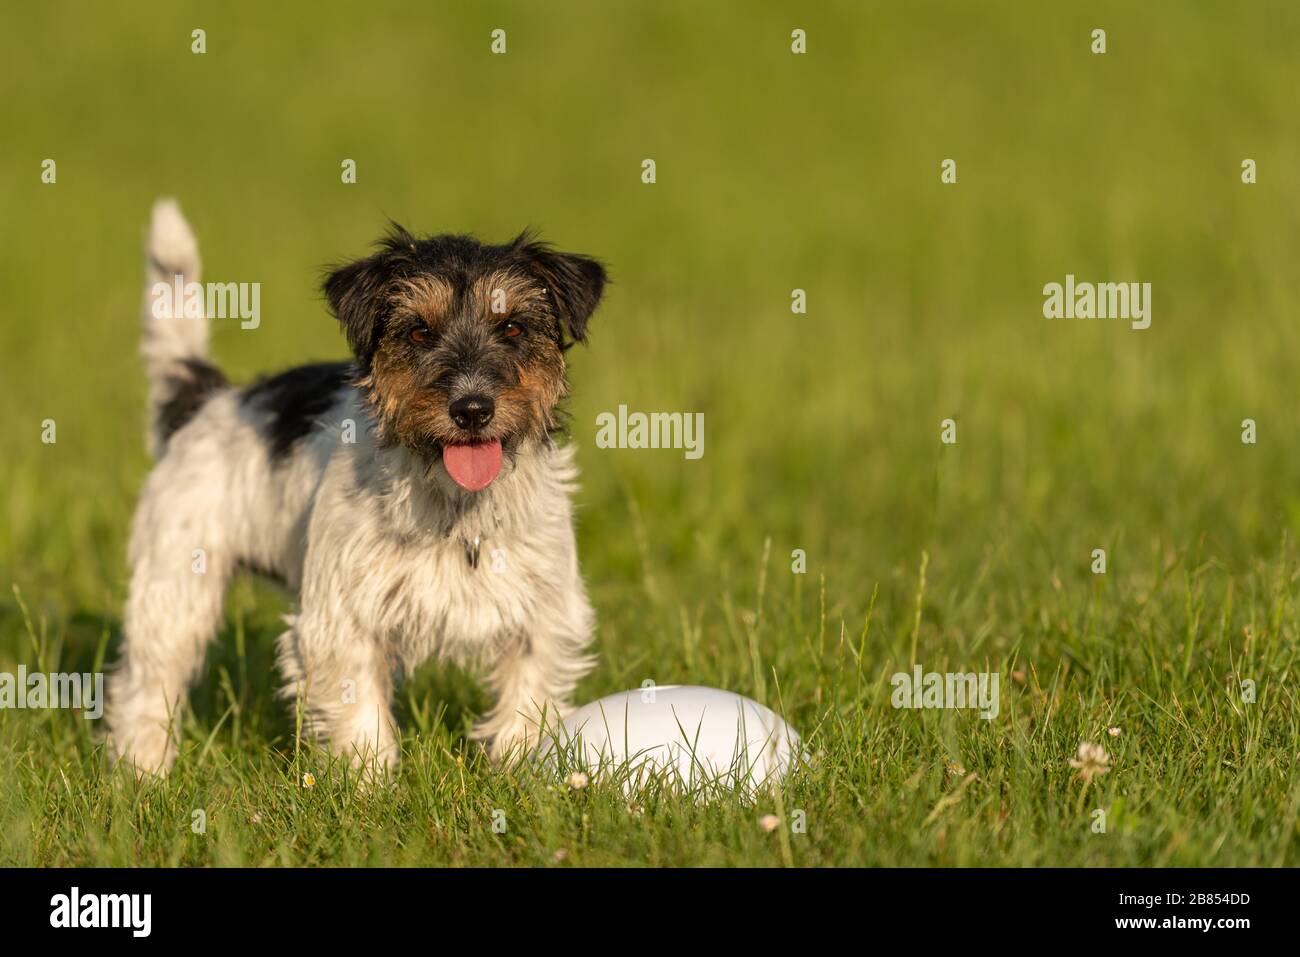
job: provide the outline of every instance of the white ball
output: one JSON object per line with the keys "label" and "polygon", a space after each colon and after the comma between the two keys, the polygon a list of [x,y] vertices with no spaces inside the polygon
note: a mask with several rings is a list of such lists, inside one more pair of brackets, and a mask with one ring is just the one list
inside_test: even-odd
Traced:
{"label": "white ball", "polygon": [[781,780],[802,757],[801,737],[781,718],[765,706],[736,693],[708,687],[671,685],[644,687],[610,695],[572,711],[539,750],[543,759],[557,761],[557,748],[568,766],[621,780],[628,792],[660,778],[676,789],[695,790],[737,789],[750,792]]}

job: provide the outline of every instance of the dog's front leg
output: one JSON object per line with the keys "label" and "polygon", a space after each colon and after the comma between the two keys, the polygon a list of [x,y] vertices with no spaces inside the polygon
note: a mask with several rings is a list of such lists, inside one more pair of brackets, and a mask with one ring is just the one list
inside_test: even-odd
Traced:
{"label": "dog's front leg", "polygon": [[592,667],[594,660],[584,652],[591,639],[593,614],[579,583],[566,594],[557,597],[554,608],[545,609],[538,617],[539,623],[508,646],[508,650],[498,659],[486,683],[497,699],[495,706],[474,729],[471,737],[487,742],[489,755],[493,761],[519,757],[536,745],[541,733],[554,731],[557,721],[570,710],[569,697],[577,683]]}
{"label": "dog's front leg", "polygon": [[[307,609],[292,622],[292,629],[280,636],[279,654],[281,668],[288,681],[283,693],[301,709],[304,731],[346,759],[369,779],[397,770],[399,759],[399,736],[391,713],[392,673],[380,641],[362,625],[334,608],[323,614]],[[339,622],[352,622],[351,626],[340,627]]]}

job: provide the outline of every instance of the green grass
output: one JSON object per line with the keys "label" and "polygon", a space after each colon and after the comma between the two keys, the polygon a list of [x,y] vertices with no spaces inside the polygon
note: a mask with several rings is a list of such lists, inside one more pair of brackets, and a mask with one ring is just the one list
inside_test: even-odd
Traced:
{"label": "green grass", "polygon": [[[817,762],[778,795],[701,804],[663,793],[630,802],[610,786],[574,791],[542,773],[494,770],[464,740],[485,699],[472,676],[430,664],[400,692],[404,766],[394,789],[361,793],[319,754],[295,744],[293,717],[276,701],[272,641],[290,598],[253,579],[240,580],[185,726],[185,751],[171,779],[139,786],[108,775],[94,724],[67,712],[0,711],[0,864],[180,864],[1291,865],[1300,863],[1298,628],[1300,301],[1300,130],[1294,121],[1300,9],[1285,3],[823,3],[789,12],[774,4],[371,4],[272,9],[250,5],[148,4],[110,11],[59,3],[15,11],[4,34],[0,363],[0,488],[0,669],[87,670],[115,655],[126,583],[125,534],[144,473],[143,378],[135,353],[142,225],[155,195],[176,194],[198,230],[208,279],[262,282],[262,327],[217,326],[213,353],[235,378],[345,350],[314,286],[321,264],[361,252],[389,215],[419,231],[463,230],[498,239],[532,223],[561,246],[605,257],[617,280],[573,363],[573,433],[583,470],[578,543],[597,616],[599,665],[578,691],[582,702],[651,679],[731,688],[774,706],[804,734]],[[1065,276],[1153,283],[1153,327],[1042,319],[1042,288]],[[998,670],[1001,715],[891,709],[889,675],[911,669],[913,652],[927,671]],[[705,413],[706,455],[596,449],[595,415],[618,407]],[[1105,744],[1113,766],[1086,789],[1067,763],[1084,740]],[[759,817],[799,810],[807,831],[763,830]],[[487,53],[494,27],[508,30],[508,55]],[[788,52],[794,26],[808,30],[809,54]],[[790,314],[791,289],[808,290],[808,315]],[[343,158],[358,160],[358,184],[338,182]],[[945,157],[958,160],[958,185],[938,182]],[[942,419],[957,420],[957,445],[939,444]],[[1108,30],[1108,53],[1088,52],[1095,26]],[[1258,185],[1239,182],[1244,157],[1259,163]],[[207,29],[208,53],[188,52],[193,28]],[[44,158],[58,161],[57,185],[39,182]],[[658,183],[639,182],[645,157],[658,161]],[[1240,442],[1246,417],[1258,421],[1258,444]],[[1097,547],[1109,554],[1104,577],[1088,569]],[[39,441],[45,418],[57,420],[57,444]],[[807,574],[791,573],[792,550],[806,550]],[[1107,810],[1106,833],[1092,833],[1093,809]]]}

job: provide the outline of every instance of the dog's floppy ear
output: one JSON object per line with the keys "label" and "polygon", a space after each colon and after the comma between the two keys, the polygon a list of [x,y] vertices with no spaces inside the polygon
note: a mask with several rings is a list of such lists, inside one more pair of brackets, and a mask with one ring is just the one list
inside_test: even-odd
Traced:
{"label": "dog's floppy ear", "polygon": [[534,241],[526,232],[516,240],[534,272],[544,283],[555,306],[562,326],[572,340],[582,342],[585,338],[588,320],[600,302],[608,277],[604,266],[596,259],[582,255],[555,251],[549,244]]}
{"label": "dog's floppy ear", "polygon": [[398,268],[401,251],[412,248],[415,239],[401,227],[394,223],[389,235],[379,243],[382,250],[370,256],[333,269],[324,280],[323,291],[347,338],[350,348],[364,369],[368,369],[382,334],[385,315],[385,293]]}

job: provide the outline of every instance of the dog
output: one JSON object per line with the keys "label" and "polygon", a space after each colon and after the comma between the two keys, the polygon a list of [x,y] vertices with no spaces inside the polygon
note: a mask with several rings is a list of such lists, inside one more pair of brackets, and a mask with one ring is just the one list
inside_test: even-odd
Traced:
{"label": "dog", "polygon": [[270,574],[298,596],[276,648],[286,696],[303,718],[305,731],[369,776],[397,769],[401,741],[390,708],[396,682],[430,657],[482,668],[496,703],[470,732],[497,762],[538,742],[543,724],[566,713],[573,687],[590,668],[594,618],[579,569],[570,500],[576,477],[572,447],[560,443],[568,347],[583,340],[608,280],[605,266],[592,257],[557,251],[526,233],[503,245],[487,245],[463,234],[418,238],[395,224],[370,255],[329,271],[322,290],[350,346],[352,361],[300,366],[242,387],[230,384],[208,357],[209,319],[177,304],[158,309],[159,284],[197,283],[201,264],[192,231],[173,200],[155,205],[149,233],[142,348],[149,384],[149,441],[156,460],[140,495],[129,544],[130,580],[120,661],[110,674],[107,717],[109,756],[142,774],[166,774],[178,754],[180,717],[221,621],[225,588],[240,567]]}

